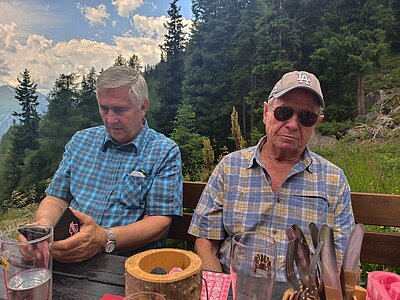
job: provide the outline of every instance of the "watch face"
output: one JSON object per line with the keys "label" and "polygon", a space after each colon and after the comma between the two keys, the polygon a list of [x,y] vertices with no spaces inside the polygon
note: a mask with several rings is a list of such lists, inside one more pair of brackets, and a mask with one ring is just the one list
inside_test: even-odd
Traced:
{"label": "watch face", "polygon": [[105,251],[106,253],[110,253],[114,251],[115,247],[115,243],[114,243],[110,241],[110,242],[107,243],[105,247]]}

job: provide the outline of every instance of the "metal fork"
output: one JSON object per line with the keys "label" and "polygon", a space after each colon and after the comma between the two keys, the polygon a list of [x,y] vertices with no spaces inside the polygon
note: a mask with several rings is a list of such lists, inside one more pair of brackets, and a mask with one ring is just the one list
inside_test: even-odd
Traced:
{"label": "metal fork", "polygon": [[285,271],[286,277],[290,285],[296,293],[297,292],[301,290],[301,288],[295,272],[294,263],[294,255],[295,243],[298,241],[295,239],[291,240],[289,240],[287,248],[286,258],[285,267]]}

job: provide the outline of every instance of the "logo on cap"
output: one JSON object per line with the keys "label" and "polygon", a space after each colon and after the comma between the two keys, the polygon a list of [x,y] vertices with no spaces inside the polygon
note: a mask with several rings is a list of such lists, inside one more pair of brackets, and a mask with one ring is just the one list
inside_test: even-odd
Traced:
{"label": "logo on cap", "polygon": [[307,77],[307,75],[303,73],[300,72],[298,75],[297,81],[300,83],[304,83],[308,85],[310,85],[310,83],[311,79]]}

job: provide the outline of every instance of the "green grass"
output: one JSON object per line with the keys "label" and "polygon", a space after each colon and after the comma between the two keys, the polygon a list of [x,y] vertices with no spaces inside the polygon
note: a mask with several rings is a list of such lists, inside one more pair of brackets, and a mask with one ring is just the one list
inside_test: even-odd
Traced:
{"label": "green grass", "polygon": [[349,144],[342,142],[328,148],[319,148],[313,149],[314,151],[331,161],[344,170],[352,191],[357,192],[364,192],[390,194],[400,194],[400,139],[393,139],[390,141],[367,141],[357,144]]}
{"label": "green grass", "polygon": [[15,209],[17,208],[12,208],[8,209],[5,213],[0,214],[0,232],[3,232],[16,227],[22,224],[28,223],[32,222],[33,218],[33,216],[38,206],[37,204],[31,204],[33,205],[24,206],[26,207]]}
{"label": "green grass", "polygon": [[[383,193],[386,194],[400,194],[400,139],[393,139],[388,141],[365,141],[358,144],[349,144],[345,142],[339,142],[333,146],[314,148],[313,150],[334,163],[343,169],[349,182],[352,191],[357,192]],[[382,265],[363,263],[361,267],[361,285],[364,286],[367,281],[367,277],[369,272],[377,270],[393,272],[400,275],[400,268]],[[373,226],[367,225],[367,230],[373,231],[400,232],[399,228],[384,226]]]}

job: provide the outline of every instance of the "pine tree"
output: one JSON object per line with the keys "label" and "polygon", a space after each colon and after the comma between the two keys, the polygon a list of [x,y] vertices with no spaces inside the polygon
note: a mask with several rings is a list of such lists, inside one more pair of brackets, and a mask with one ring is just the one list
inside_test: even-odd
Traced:
{"label": "pine tree", "polygon": [[114,66],[126,66],[127,64],[127,62],[125,58],[120,54],[116,57],[116,58],[114,62]]}
{"label": "pine tree", "polygon": [[78,106],[78,112],[76,112],[82,116],[82,125],[84,128],[94,126],[102,123],[101,119],[98,112],[98,104],[96,96],[96,83],[97,75],[95,69],[92,67],[88,74],[83,75],[81,83],[81,89],[79,92],[80,96],[80,100]]}
{"label": "pine tree", "polygon": [[165,36],[165,40],[161,48],[164,54],[163,56],[167,61],[178,56],[184,51],[185,47],[185,35],[183,31],[184,27],[183,23],[183,19],[181,14],[180,9],[177,5],[178,0],[173,0],[170,5],[170,7],[167,12],[169,17],[169,21],[164,25],[168,32]]}
{"label": "pine tree", "polygon": [[0,211],[4,208],[3,205],[9,201],[12,193],[17,187],[21,177],[21,171],[23,160],[23,156],[24,150],[19,148],[18,144],[21,139],[21,129],[22,125],[12,125],[6,133],[2,138],[2,146],[0,158],[0,186],[1,184],[0,193]]}
{"label": "pine tree", "polygon": [[[229,140],[230,132],[230,113],[233,105],[240,107],[242,111],[246,111],[242,104],[252,87],[253,75],[252,71],[253,67],[255,47],[254,31],[255,21],[250,18],[248,12],[257,10],[256,0],[240,0],[236,1],[226,0],[217,1],[207,0],[195,0],[193,3],[195,19],[195,27],[192,32],[191,39],[187,46],[185,66],[187,71],[183,85],[184,100],[192,105],[198,119],[198,127],[199,133],[216,141],[216,149],[220,149],[225,145],[229,145],[229,150],[234,148],[233,141]],[[246,27],[254,29],[249,31]],[[253,113],[251,107],[249,112]]]}
{"label": "pine tree", "polygon": [[41,196],[48,183],[47,181],[55,172],[62,157],[66,143],[76,131],[84,128],[87,123],[87,119],[79,113],[81,99],[77,89],[76,74],[60,74],[49,94],[49,101],[48,112],[42,119],[39,128],[40,137],[38,150],[30,151],[25,159],[26,163],[25,170],[23,176],[23,184],[28,187],[35,184]]}
{"label": "pine tree", "polygon": [[140,73],[142,70],[142,63],[141,59],[138,55],[134,54],[128,59],[127,64],[127,65],[135,70],[139,71]]}
{"label": "pine tree", "polygon": [[2,159],[0,162],[0,181],[2,187],[0,193],[0,203],[10,199],[12,194],[20,184],[22,173],[25,168],[25,164],[24,160],[26,152],[32,151],[37,149],[39,145],[37,141],[39,135],[38,131],[40,118],[37,112],[38,100],[36,93],[37,85],[32,81],[28,70],[26,69],[21,73],[22,79],[17,78],[19,84],[15,91],[17,95],[14,97],[18,100],[21,107],[21,112],[14,111],[12,114],[14,117],[18,117],[18,121],[9,130],[6,136],[3,140],[6,145],[5,151],[2,155]]}
{"label": "pine tree", "polygon": [[389,44],[385,41],[388,29],[394,22],[392,10],[378,1],[372,0],[344,0],[338,2],[330,3],[321,20],[322,25],[316,34],[322,41],[322,45],[311,54],[312,65],[320,76],[322,85],[326,87],[324,95],[331,110],[330,116],[338,120],[354,117],[355,107],[359,115],[365,113],[364,84],[365,75],[379,65],[379,61],[385,54],[389,48]]}
{"label": "pine tree", "polygon": [[19,113],[14,111],[12,115],[19,118],[19,120],[22,126],[21,128],[22,132],[21,133],[22,139],[19,146],[22,149],[37,149],[38,144],[36,140],[38,136],[38,128],[40,119],[37,110],[39,104],[38,99],[36,92],[37,85],[32,81],[28,70],[26,68],[22,74],[21,72],[22,80],[17,78],[19,85],[16,89],[16,94],[15,98],[18,100],[21,107],[21,112]]}
{"label": "pine tree", "polygon": [[164,26],[167,30],[165,37],[164,43],[161,47],[162,53],[162,60],[158,66],[159,78],[157,86],[157,94],[162,111],[159,110],[157,124],[160,131],[167,135],[171,134],[172,130],[173,121],[176,115],[178,106],[183,100],[182,91],[182,82],[184,78],[184,60],[185,38],[183,20],[182,16],[180,13],[180,7],[177,6],[177,0],[175,0],[170,4],[170,8],[168,11],[169,21]]}
{"label": "pine tree", "polygon": [[203,166],[203,162],[202,143],[204,138],[196,132],[195,125],[196,119],[195,114],[191,106],[183,102],[179,107],[174,123],[174,129],[171,135],[171,137],[178,145],[180,149],[182,157],[182,171],[186,180],[199,180],[200,178]]}

